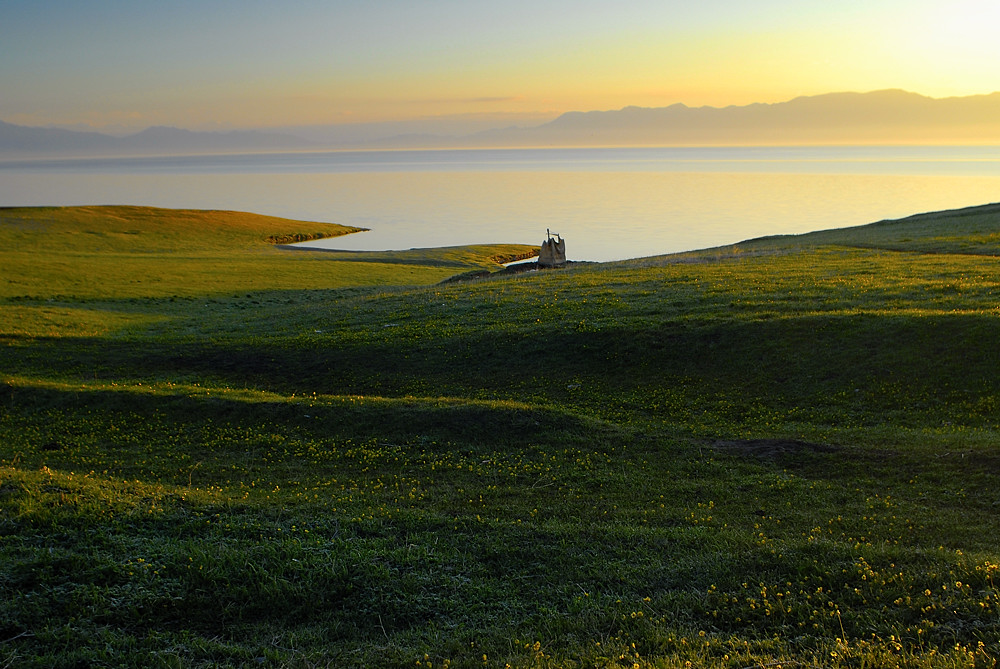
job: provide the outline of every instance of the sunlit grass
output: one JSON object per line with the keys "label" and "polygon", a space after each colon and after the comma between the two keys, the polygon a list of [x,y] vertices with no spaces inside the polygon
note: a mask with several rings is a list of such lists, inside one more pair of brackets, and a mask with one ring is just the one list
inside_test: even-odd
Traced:
{"label": "sunlit grass", "polygon": [[796,236],[766,238],[745,244],[745,248],[754,248],[759,244],[766,246],[785,243],[800,247],[805,246],[840,244],[851,246],[928,253],[954,253],[991,256],[1000,256],[1000,235],[996,223],[1000,210],[1000,203],[949,211],[915,215],[904,219],[883,221],[866,226],[823,231]]}
{"label": "sunlit grass", "polygon": [[464,270],[475,268],[498,268],[498,263],[531,251],[523,245],[488,245],[370,254],[291,250],[277,246],[289,236],[336,237],[359,229],[332,224],[304,222],[237,212],[156,209],[144,207],[78,207],[56,208],[0,208],[0,243],[3,247],[4,270],[0,278],[0,298],[25,301],[38,300],[68,301],[206,297],[269,290],[333,289],[360,286],[413,285],[435,283]]}
{"label": "sunlit grass", "polygon": [[[644,667],[994,667],[1000,654],[998,468],[1000,267],[991,256],[863,249],[844,231],[834,244],[784,239],[701,253],[441,284],[430,279],[488,265],[500,247],[416,251],[396,260],[272,249],[245,260],[233,249],[217,251],[230,269],[218,273],[199,255],[162,260],[154,287],[128,283],[125,272],[103,285],[72,259],[81,247],[66,241],[59,266],[0,250],[8,292],[0,300],[0,656],[9,666],[161,665],[167,666]],[[946,216],[894,229],[915,239],[955,237]],[[122,258],[89,249],[94,267],[112,267]],[[204,264],[201,279],[180,279]]]}

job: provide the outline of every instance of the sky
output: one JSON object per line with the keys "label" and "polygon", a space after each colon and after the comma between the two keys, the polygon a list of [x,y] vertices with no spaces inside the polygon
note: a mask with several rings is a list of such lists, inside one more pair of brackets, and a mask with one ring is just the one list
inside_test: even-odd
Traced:
{"label": "sky", "polygon": [[984,0],[511,0],[484,2],[476,0],[88,0],[0,0],[0,121],[35,126],[58,125],[119,132],[166,124],[194,130],[264,128],[437,119],[473,120],[497,127],[534,124],[568,111],[607,110],[628,106],[661,107],[675,104],[722,106],[784,101],[803,95],[896,88],[940,98],[1000,91],[1000,1]]}

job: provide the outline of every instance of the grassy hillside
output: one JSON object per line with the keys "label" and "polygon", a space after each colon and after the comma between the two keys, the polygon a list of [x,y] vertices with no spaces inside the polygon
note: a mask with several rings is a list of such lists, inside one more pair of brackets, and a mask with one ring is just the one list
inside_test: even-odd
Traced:
{"label": "grassy hillside", "polygon": [[999,573],[1000,265],[984,251],[1000,231],[1000,214],[991,206],[682,255],[448,283],[437,282],[525,249],[490,247],[432,250],[396,256],[283,251],[265,239],[324,227],[241,215],[177,212],[199,224],[172,228],[170,211],[47,210],[69,234],[42,248],[29,223],[41,210],[0,210],[0,371],[0,655],[12,666],[140,665],[189,666],[777,666],[994,667],[1000,651]]}
{"label": "grassy hillside", "polygon": [[524,254],[531,248],[520,245],[499,245],[378,254],[342,253],[338,260],[354,259],[355,263],[333,263],[332,253],[288,249],[288,242],[337,236],[362,230],[333,224],[296,221],[239,212],[179,210],[116,206],[112,207],[0,208],[0,245],[3,249],[4,272],[0,286],[0,297],[11,299],[119,300],[133,298],[228,296],[241,291],[331,289],[356,286],[410,285],[432,283],[470,268],[497,268],[497,262]]}
{"label": "grassy hillside", "polygon": [[950,253],[1000,256],[1000,231],[997,227],[997,220],[1000,215],[1000,204],[991,204],[956,210],[920,214],[897,220],[887,220],[863,226],[821,231],[797,236],[771,237],[751,241],[749,245],[769,248],[782,241],[790,241],[797,245],[834,245],[927,253]]}

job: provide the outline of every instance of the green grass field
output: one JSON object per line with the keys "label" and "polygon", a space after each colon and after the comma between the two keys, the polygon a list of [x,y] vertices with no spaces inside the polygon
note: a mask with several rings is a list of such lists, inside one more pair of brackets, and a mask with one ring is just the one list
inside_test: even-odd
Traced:
{"label": "green grass field", "polygon": [[311,252],[279,248],[289,240],[350,232],[335,226],[238,214],[121,207],[0,210],[0,667],[312,667],[997,667],[1000,642],[1000,204],[855,228],[757,240],[694,253],[445,282],[531,251],[523,246],[482,246],[377,254]]}

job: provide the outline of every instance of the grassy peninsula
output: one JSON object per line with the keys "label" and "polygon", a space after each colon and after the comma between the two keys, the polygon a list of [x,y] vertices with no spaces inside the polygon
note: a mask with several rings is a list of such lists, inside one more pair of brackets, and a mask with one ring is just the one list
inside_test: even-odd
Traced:
{"label": "grassy peninsula", "polygon": [[1000,204],[808,235],[771,238],[688,254],[443,283],[528,251],[524,246],[490,246],[375,254],[291,251],[285,241],[349,232],[336,226],[240,214],[113,207],[0,209],[0,666],[327,667],[996,667],[1000,650]]}

